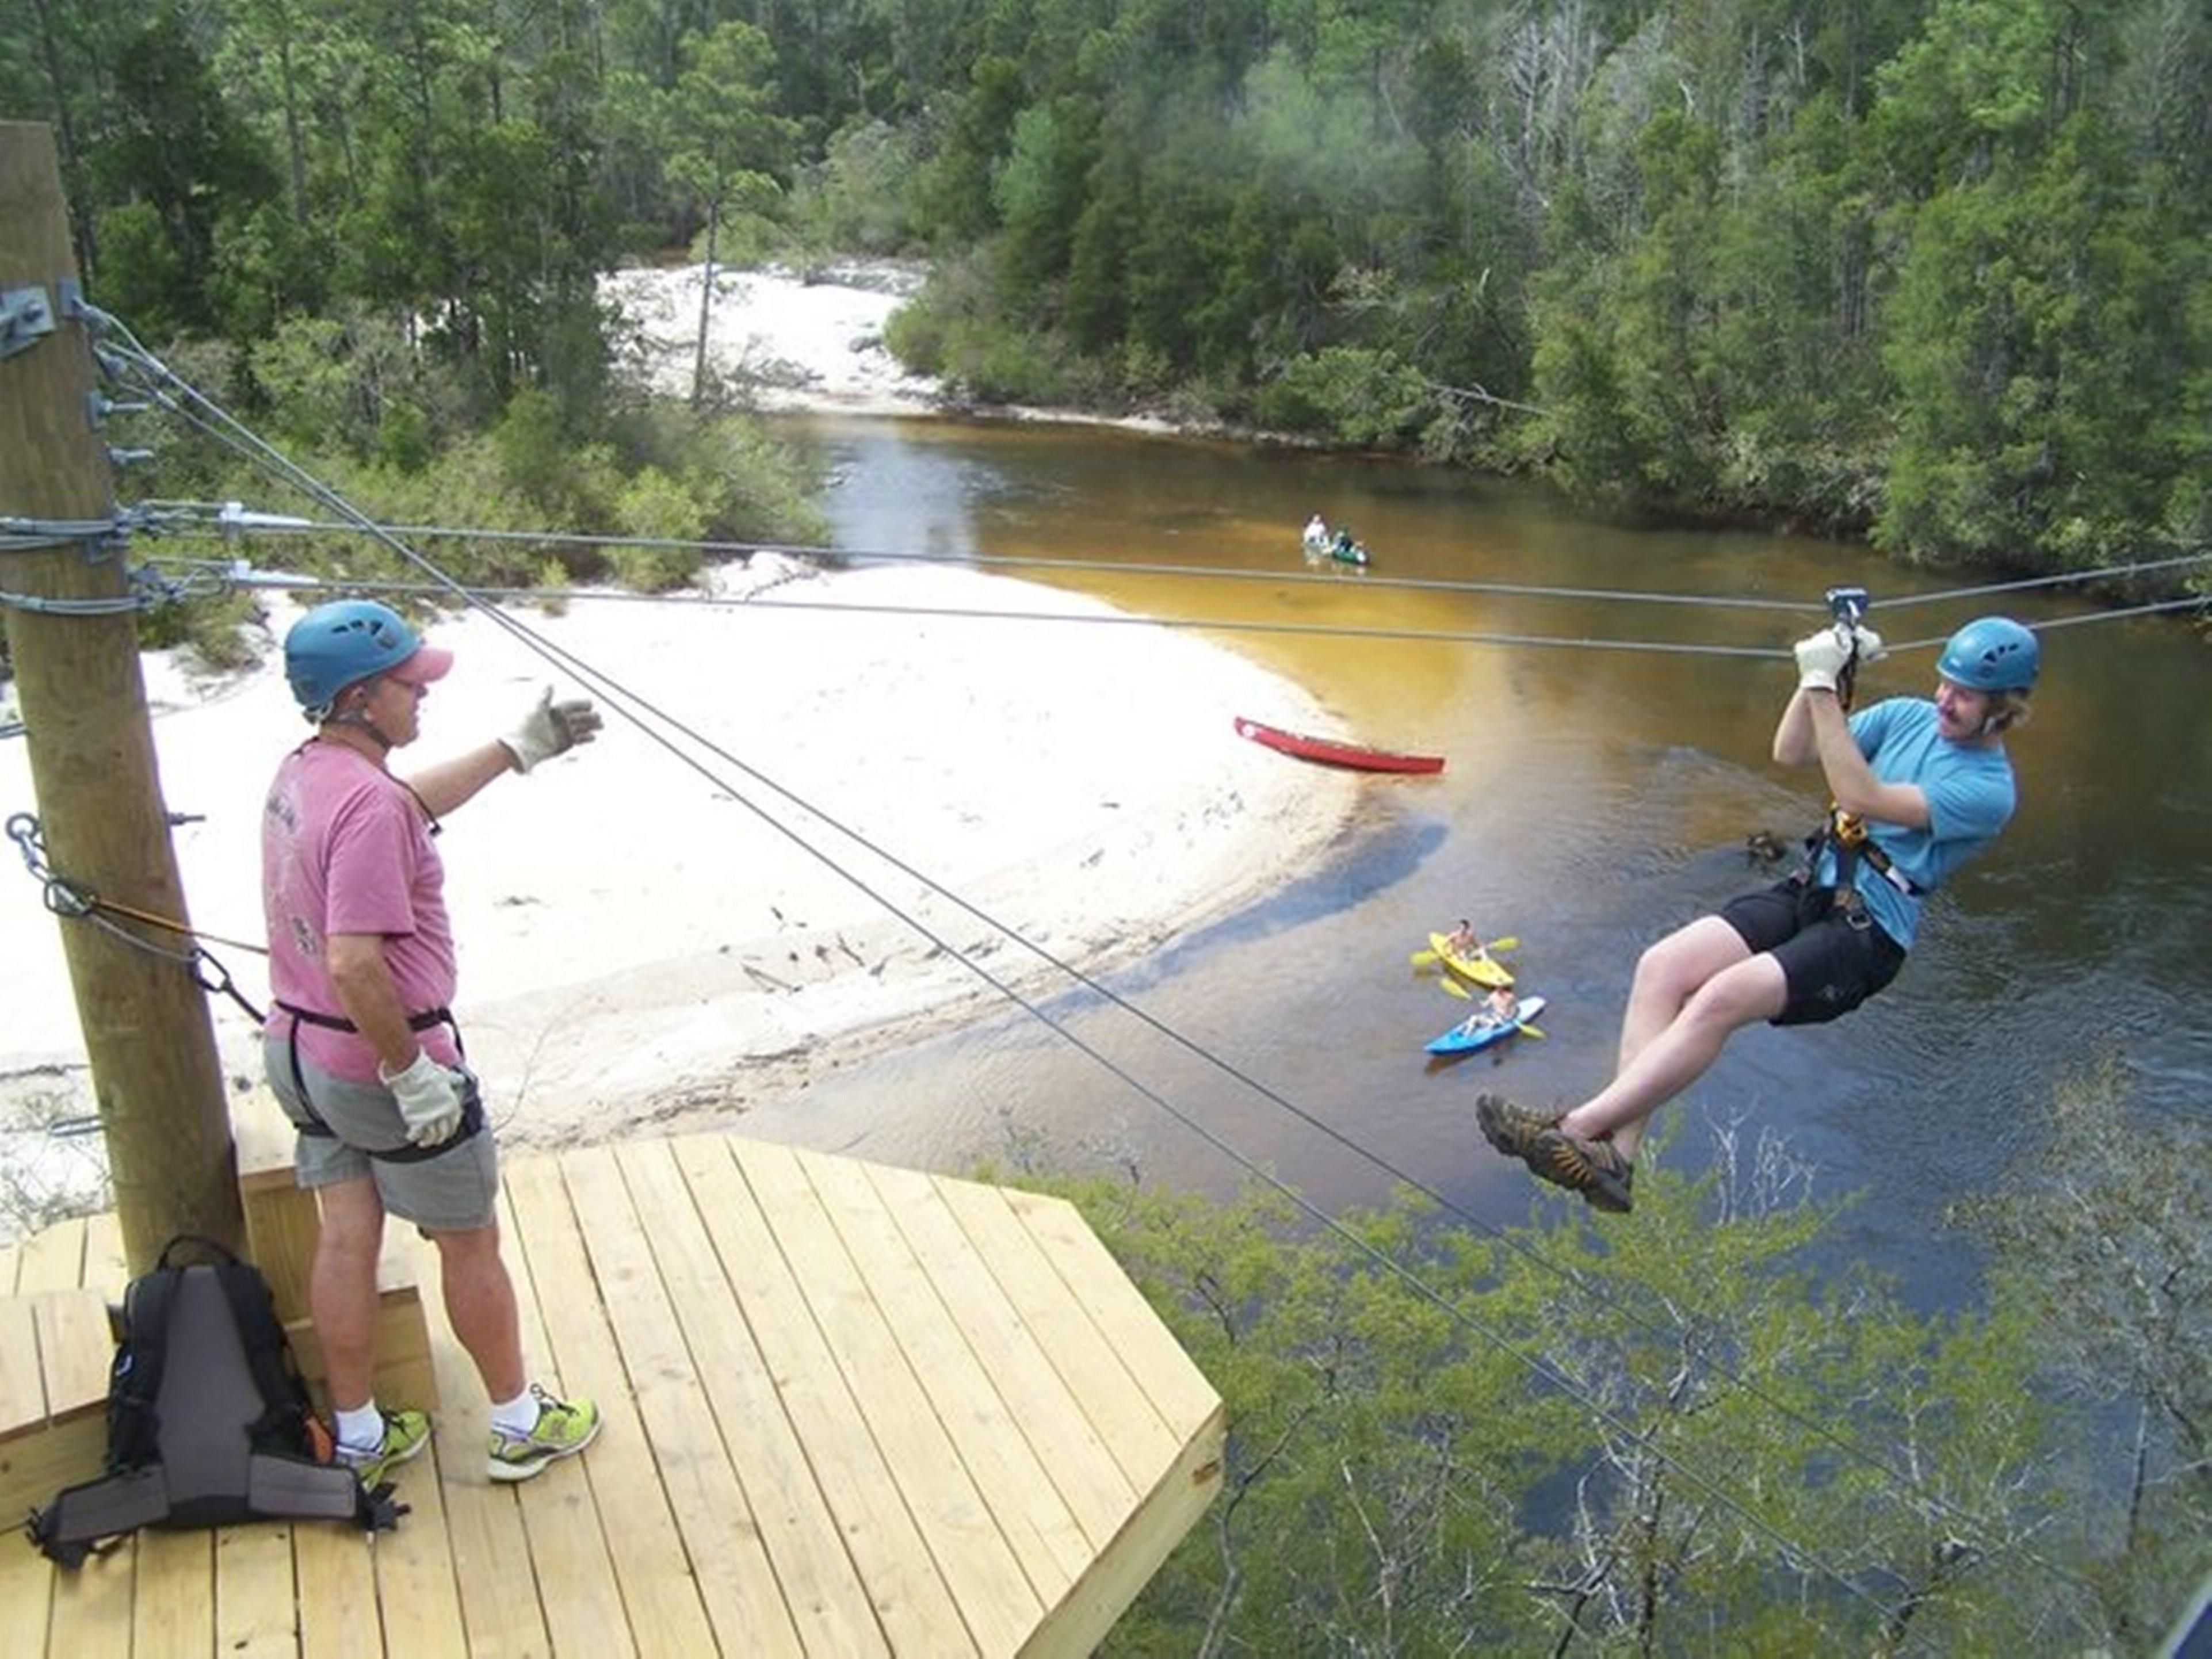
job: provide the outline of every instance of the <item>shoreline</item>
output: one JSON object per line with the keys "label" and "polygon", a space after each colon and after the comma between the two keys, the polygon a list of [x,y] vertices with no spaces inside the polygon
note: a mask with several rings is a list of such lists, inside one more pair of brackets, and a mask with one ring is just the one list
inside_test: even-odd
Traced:
{"label": "shoreline", "polygon": [[[1262,896],[1352,821],[1357,793],[1350,776],[1286,761],[1235,736],[1238,714],[1311,730],[1334,725],[1314,696],[1225,647],[1174,629],[1020,621],[1022,611],[1116,612],[1086,596],[959,568],[817,569],[767,556],[712,573],[711,605],[572,603],[528,624],[559,648],[685,721],[610,720],[597,744],[489,787],[440,836],[462,974],[457,1007],[501,1134],[514,1147],[566,1146],[711,1115],[725,1119],[801,1088],[812,1066],[854,1059],[968,1023],[1000,1001],[955,952],[1025,991],[1066,979],[980,915],[1093,975]],[[173,832],[193,924],[230,940],[259,938],[258,813],[276,758],[305,735],[273,648],[256,671],[198,682],[173,653],[143,658],[166,805],[192,817]],[[16,994],[0,1027],[0,1162],[11,1210],[82,1192],[98,1136],[55,1142],[39,1126],[89,1110],[83,1052],[56,920],[28,878],[0,884],[0,963]],[[435,760],[504,730],[547,683],[574,688],[487,618],[471,614],[429,630],[458,659],[426,702],[422,739],[393,769]],[[258,1031],[227,998],[210,999],[228,1085],[259,1079]],[[0,744],[0,801],[31,806],[25,747]],[[264,971],[241,950],[209,945],[257,1006],[265,1000]],[[292,602],[270,596],[270,641],[280,640]],[[991,611],[990,617],[900,616],[931,606]],[[932,930],[934,944],[887,913],[890,904]],[[917,871],[973,907],[933,894]]]}

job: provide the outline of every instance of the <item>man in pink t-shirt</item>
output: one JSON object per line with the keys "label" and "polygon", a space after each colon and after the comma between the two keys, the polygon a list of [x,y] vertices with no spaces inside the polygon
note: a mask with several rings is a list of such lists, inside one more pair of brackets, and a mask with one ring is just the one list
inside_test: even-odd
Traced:
{"label": "man in pink t-shirt", "polygon": [[386,1213],[413,1223],[439,1248],[447,1318],[478,1370],[491,1400],[489,1472],[494,1480],[521,1480],[590,1443],[601,1419],[592,1401],[558,1400],[529,1382],[522,1356],[515,1291],[499,1250],[496,1149],[449,1005],[456,988],[455,955],[434,840],[441,820],[493,781],[591,740],[601,722],[587,700],[553,702],[550,690],[512,733],[401,780],[387,769],[389,752],[416,739],[422,702],[453,661],[381,604],[345,600],[303,615],[285,639],[287,678],[316,734],[283,760],[267,799],[263,827],[264,896],[274,1004],[263,1036],[268,1081],[297,1129],[296,1179],[317,1194],[320,1225],[308,1297],[325,1362],[339,1453],[371,1487],[428,1444],[429,1420],[420,1410],[380,1408],[373,1395],[377,1267]]}

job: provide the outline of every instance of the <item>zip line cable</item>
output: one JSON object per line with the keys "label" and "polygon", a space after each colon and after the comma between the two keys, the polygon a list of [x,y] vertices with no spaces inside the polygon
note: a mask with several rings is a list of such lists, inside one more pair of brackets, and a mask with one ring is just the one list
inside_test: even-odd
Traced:
{"label": "zip line cable", "polygon": [[[1815,1553],[1797,1543],[1722,1487],[1622,1419],[1557,1364],[1523,1350],[1428,1285],[1418,1274],[1361,1239],[1308,1199],[1188,1115],[1011,985],[719,776],[651,723],[657,720],[708,750],[1009,938],[1052,961],[1042,950],[715,745],[636,693],[501,611],[471,599],[471,603],[541,656],[559,662],[597,690],[643,734],[726,793],[765,823],[828,867],[1123,1083],[1344,1241],[1440,1311],[1573,1398],[1594,1416],[1717,1502],[1782,1551],[1784,1558],[1808,1564],[1887,1621],[1893,1611]],[[249,454],[340,512],[355,513],[350,505],[261,441],[238,427]],[[360,514],[361,528],[465,600],[469,592],[413,550]],[[136,356],[127,360],[159,374],[234,428],[235,423],[133,342]],[[173,405],[159,385],[140,387],[166,407]]]}
{"label": "zip line cable", "polygon": [[[300,591],[412,596],[469,594],[483,602],[503,600],[655,604],[680,607],[774,609],[912,617],[1114,626],[1146,626],[1170,630],[1279,635],[1539,648],[1577,648],[1723,658],[1778,659],[1790,654],[1781,647],[1464,630],[1428,629],[1357,624],[1306,623],[1228,618],[1155,617],[1116,611],[1090,612],[1012,611],[978,606],[914,606],[860,602],[687,593],[650,593],[602,587],[461,586],[453,582],[411,583],[237,572],[234,568],[228,579],[233,586]],[[2035,631],[2203,608],[2211,599],[2191,596],[2033,623]],[[1884,644],[1885,656],[1942,647],[1948,635]]]}
{"label": "zip line cable", "polygon": [[[769,553],[807,560],[1166,575],[1198,579],[1339,586],[1345,578],[1313,571],[1279,571],[1032,555],[949,554],[913,550],[830,549],[782,544],[589,533],[420,526],[388,527],[392,534],[411,539],[449,538],[595,548],[628,548],[744,556]],[[1583,601],[1638,603],[1794,613],[1826,608],[1799,602],[1747,598],[1364,574],[1356,580],[1359,587]],[[1884,599],[1883,611],[2165,572],[2212,561],[2212,549],[2171,557]],[[228,506],[215,512],[216,525],[225,533],[356,533],[349,525],[299,520],[256,524]],[[207,511],[206,504],[158,503],[164,507]],[[210,533],[203,524],[187,526],[187,533]],[[2206,602],[2194,598],[2179,601],[2183,605]]]}
{"label": "zip line cable", "polygon": [[[601,690],[644,734],[1003,995],[1255,1176],[1358,1247],[1368,1249],[1322,1212],[1205,1128],[928,927],[780,821],[648,723],[648,716],[665,724],[1036,956],[1057,970],[1141,1020],[1144,1024],[1335,1140],[1354,1153],[1425,1194],[1442,1207],[1565,1279],[1613,1309],[1630,1313],[1571,1272],[1522,1245],[1305,1111],[1285,1097],[1178,1032],[779,784],[623,685],[477,597],[233,421],[139,348],[143,362],[204,405],[240,434],[211,426],[179,406],[156,387],[145,389],[209,434],[241,448],[264,465],[277,471],[307,493],[358,519],[361,531],[389,546],[403,559],[439,580],[439,589],[474,606],[548,660],[556,660]],[[1884,1474],[1916,1497],[1962,1519],[1980,1524],[1980,1519],[1939,1496],[1920,1491],[1919,1485],[1886,1461],[1769,1396],[1750,1382],[1715,1363],[1714,1370],[1754,1398]],[[1557,1382],[1584,1405],[1643,1444],[1643,1437],[1621,1424],[1551,1364],[1521,1355],[1507,1340],[1455,1312],[1470,1327],[1540,1375]],[[1407,1279],[1427,1298],[1450,1311],[1450,1304],[1397,1263],[1369,1250],[1394,1275]],[[1772,1531],[1715,1488],[1715,1495],[1757,1528]],[[1708,1484],[1655,1447],[1645,1446],[1685,1476]],[[1665,1327],[1638,1318],[1649,1331],[1666,1334]],[[1853,1594],[1864,1595],[1847,1580],[1835,1575]],[[1818,1565],[1809,1552],[1800,1553]]]}

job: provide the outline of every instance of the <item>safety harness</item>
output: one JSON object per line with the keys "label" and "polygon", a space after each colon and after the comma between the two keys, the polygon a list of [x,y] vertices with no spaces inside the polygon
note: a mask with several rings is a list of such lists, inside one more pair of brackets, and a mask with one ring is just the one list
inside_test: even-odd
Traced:
{"label": "safety harness", "polygon": [[1823,851],[1834,853],[1833,906],[1856,926],[1866,926],[1868,918],[1856,884],[1856,866],[1862,861],[1904,896],[1915,899],[1924,898],[1929,891],[1899,868],[1870,835],[1863,818],[1832,803],[1821,825],[1806,839],[1806,863],[1790,878],[1800,887],[1811,885]]}
{"label": "safety harness", "polygon": [[[275,1006],[293,1017],[287,1040],[287,1054],[297,1100],[308,1121],[295,1126],[303,1135],[343,1139],[315,1110],[307,1089],[299,1053],[298,1033],[301,1024],[357,1034],[360,1028],[349,1019],[298,1006],[279,999]],[[416,1163],[440,1156],[479,1133],[486,1124],[481,1094],[474,1076],[464,1066],[460,1072],[465,1082],[460,1091],[462,1115],[460,1127],[449,1138],[428,1146],[409,1142],[388,1150],[356,1149],[380,1162],[397,1164]],[[443,1006],[409,1016],[408,1029],[418,1032],[444,1025],[453,1030],[457,1048],[466,1058],[459,1027],[449,1008]]]}

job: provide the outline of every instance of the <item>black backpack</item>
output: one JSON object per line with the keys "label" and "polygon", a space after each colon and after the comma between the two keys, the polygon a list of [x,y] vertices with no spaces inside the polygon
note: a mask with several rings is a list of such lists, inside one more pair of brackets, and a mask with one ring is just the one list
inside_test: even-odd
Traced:
{"label": "black backpack", "polygon": [[[390,1482],[367,1490],[351,1467],[334,1462],[331,1436],[315,1414],[263,1275],[213,1240],[182,1235],[166,1246],[155,1268],[130,1283],[123,1306],[109,1308],[118,1344],[111,1374],[106,1475],[64,1490],[28,1522],[29,1535],[49,1557],[68,1568],[142,1526],[210,1527],[256,1519],[308,1517],[351,1521],[368,1531],[392,1527],[406,1508],[392,1501]],[[174,1265],[183,1247],[194,1247],[216,1258],[211,1264]]]}

